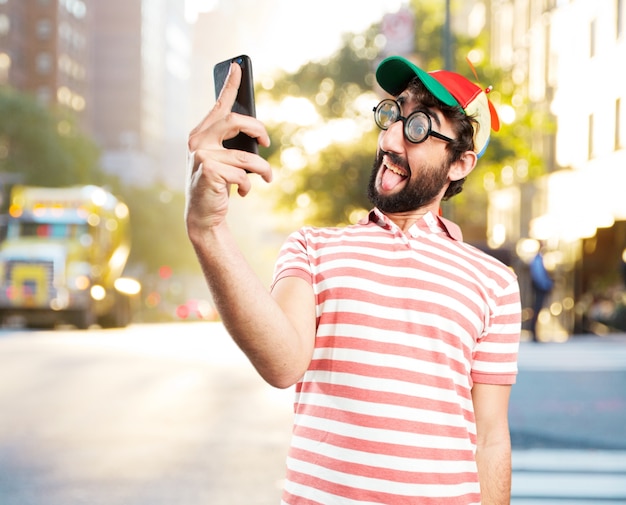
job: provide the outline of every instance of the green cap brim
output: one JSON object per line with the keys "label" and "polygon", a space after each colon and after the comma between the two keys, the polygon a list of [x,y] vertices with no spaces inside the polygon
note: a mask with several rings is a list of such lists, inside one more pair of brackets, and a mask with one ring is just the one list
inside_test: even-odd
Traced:
{"label": "green cap brim", "polygon": [[377,81],[382,88],[392,96],[397,96],[404,91],[411,80],[416,76],[435,97],[445,104],[451,106],[460,106],[459,102],[455,99],[445,87],[427,73],[403,57],[396,56],[392,56],[383,60],[379,65],[376,71],[376,77]]}

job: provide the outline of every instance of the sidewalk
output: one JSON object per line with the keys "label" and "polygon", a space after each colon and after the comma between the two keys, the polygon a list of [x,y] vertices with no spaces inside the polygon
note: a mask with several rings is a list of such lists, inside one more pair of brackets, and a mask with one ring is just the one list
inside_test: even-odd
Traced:
{"label": "sidewalk", "polygon": [[594,371],[613,371],[626,370],[626,333],[617,333],[605,336],[585,335],[574,335],[564,342],[550,342],[540,343],[525,341],[521,342],[518,362],[520,370],[529,370],[564,371],[569,370]]}

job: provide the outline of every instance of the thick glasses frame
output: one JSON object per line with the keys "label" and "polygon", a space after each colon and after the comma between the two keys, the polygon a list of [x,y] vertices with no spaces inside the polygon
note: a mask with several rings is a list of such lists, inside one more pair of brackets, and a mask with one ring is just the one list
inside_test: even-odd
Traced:
{"label": "thick glasses frame", "polygon": [[[434,137],[447,142],[453,142],[454,140],[432,129],[432,118],[426,111],[420,110],[413,112],[407,117],[401,116],[401,107],[395,100],[389,99],[384,99],[377,106],[373,108],[375,121],[378,127],[386,131],[391,125],[399,120],[403,121],[403,132],[406,139],[410,142],[416,144],[424,142],[430,136]],[[418,137],[416,137],[411,133],[411,128],[415,121],[426,122],[428,129]]]}

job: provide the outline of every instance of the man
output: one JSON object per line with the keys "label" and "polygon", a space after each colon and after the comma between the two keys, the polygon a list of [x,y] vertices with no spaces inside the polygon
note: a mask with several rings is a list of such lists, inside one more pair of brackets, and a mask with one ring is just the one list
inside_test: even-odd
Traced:
{"label": "man", "polygon": [[519,291],[515,275],[504,265],[461,241],[459,228],[439,216],[440,201],[457,193],[487,144],[492,124],[498,125],[484,91],[457,74],[444,72],[428,74],[403,58],[390,57],[377,67],[377,82],[393,97],[382,101],[373,112],[381,131],[369,189],[374,208],[363,222],[343,228],[305,228],[291,235],[280,253],[270,294],[255,276],[235,244],[225,219],[230,185],[237,185],[240,196],[251,190],[246,169],[269,182],[272,176],[268,162],[255,155],[222,149],[222,141],[242,131],[269,146],[268,134],[259,120],[229,113],[240,81],[241,70],[234,64],[216,106],[189,136],[190,169],[186,215],[187,230],[225,326],[264,380],[281,389],[296,384],[294,428],[283,495],[284,504],[508,504],[510,500],[510,439],[507,420],[510,385],[515,382],[520,325]]}
{"label": "man", "polygon": [[531,335],[534,342],[539,342],[538,331],[538,327],[539,315],[545,304],[547,298],[553,287],[554,282],[546,268],[544,262],[543,253],[545,246],[542,243],[537,253],[531,261],[529,268],[534,297],[533,302],[533,313],[530,322]]}

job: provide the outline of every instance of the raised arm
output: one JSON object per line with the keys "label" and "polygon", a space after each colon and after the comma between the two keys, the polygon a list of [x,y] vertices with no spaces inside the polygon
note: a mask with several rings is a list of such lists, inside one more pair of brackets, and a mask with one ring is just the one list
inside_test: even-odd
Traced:
{"label": "raised arm", "polygon": [[310,362],[314,343],[315,315],[313,292],[311,286],[301,279],[287,278],[278,282],[272,296],[253,272],[234,240],[226,221],[230,188],[235,184],[241,197],[249,193],[251,186],[247,171],[258,174],[269,183],[273,177],[268,162],[259,156],[246,152],[224,149],[222,142],[242,131],[257,139],[260,145],[269,146],[269,137],[262,123],[256,119],[230,112],[241,78],[241,70],[237,64],[233,64],[221,94],[212,110],[190,134],[188,141],[188,165],[185,219],[189,238],[194,248],[218,311],[227,330],[265,380],[276,387],[288,387],[300,378]]}

